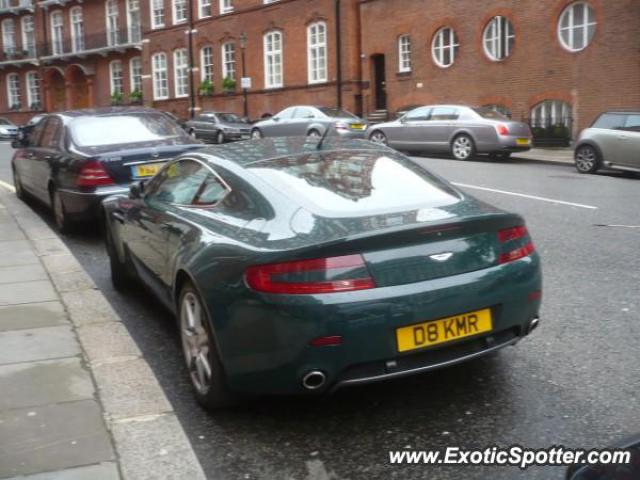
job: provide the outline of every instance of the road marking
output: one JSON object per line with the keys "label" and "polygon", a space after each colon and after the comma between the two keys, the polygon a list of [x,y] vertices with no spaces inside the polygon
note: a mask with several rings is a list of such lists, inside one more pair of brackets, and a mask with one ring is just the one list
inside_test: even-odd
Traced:
{"label": "road marking", "polygon": [[514,196],[547,202],[551,203],[564,205],[571,206],[588,209],[597,209],[599,207],[582,204],[570,202],[543,197],[501,190],[478,186],[454,182],[452,182],[454,185],[465,188],[473,189]]}
{"label": "road marking", "polygon": [[596,224],[593,226],[600,227],[605,227],[620,228],[639,229],[640,229],[640,225],[618,225],[612,224],[614,225],[602,224]]}
{"label": "road marking", "polygon": [[0,186],[1,186],[9,190],[10,191],[15,193],[15,189],[14,186],[1,180],[0,181]]}

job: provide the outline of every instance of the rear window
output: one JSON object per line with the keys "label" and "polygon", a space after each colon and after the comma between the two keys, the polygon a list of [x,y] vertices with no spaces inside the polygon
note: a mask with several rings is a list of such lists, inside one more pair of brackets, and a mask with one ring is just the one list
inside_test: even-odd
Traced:
{"label": "rear window", "polygon": [[220,121],[232,123],[239,123],[244,121],[237,115],[233,113],[218,113],[217,115],[220,120]]}
{"label": "rear window", "polygon": [[473,108],[474,112],[475,112],[483,118],[487,119],[507,121],[509,118],[501,113],[494,110],[490,108]]}
{"label": "rear window", "polygon": [[342,109],[330,108],[326,107],[322,107],[318,109],[326,115],[330,117],[337,118],[358,118],[353,114]]}
{"label": "rear window", "polygon": [[138,114],[123,114],[107,116],[85,116],[77,118],[69,123],[69,128],[74,144],[79,147],[104,147],[117,145],[143,143],[183,143],[187,136],[179,125],[165,115],[158,113],[140,113]]}
{"label": "rear window", "polygon": [[460,202],[458,194],[447,185],[424,170],[405,159],[390,152],[352,151],[344,151],[303,155],[295,158],[288,157],[254,164],[247,169],[276,189],[298,200],[307,210],[331,217],[362,216],[383,214],[414,209],[442,207]]}
{"label": "rear window", "polygon": [[611,114],[607,113],[600,116],[593,125],[592,128],[609,129],[619,129],[625,126],[626,119],[626,115],[620,114]]}

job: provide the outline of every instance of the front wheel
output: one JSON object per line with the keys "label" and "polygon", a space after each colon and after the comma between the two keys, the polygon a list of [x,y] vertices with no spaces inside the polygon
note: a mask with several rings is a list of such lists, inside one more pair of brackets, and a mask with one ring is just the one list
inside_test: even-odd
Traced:
{"label": "front wheel", "polygon": [[225,136],[223,131],[219,131],[216,136],[216,143],[219,144],[223,144],[225,141]]}
{"label": "front wheel", "polygon": [[257,140],[263,138],[263,134],[262,133],[259,129],[256,128],[251,131],[251,138],[255,140]]}
{"label": "front wheel", "polygon": [[386,136],[382,131],[378,130],[376,130],[369,136],[369,140],[375,143],[383,145],[387,145],[388,144],[388,140]]}
{"label": "front wheel", "polygon": [[575,165],[578,172],[584,174],[597,172],[601,164],[601,159],[597,150],[590,145],[583,145],[576,150],[575,157]]}
{"label": "front wheel", "polygon": [[188,283],[181,290],[179,302],[178,319],[183,353],[190,379],[197,401],[207,409],[217,409],[234,404],[234,399],[226,384],[226,377],[222,366],[213,335],[208,315],[198,293],[192,284]]}
{"label": "front wheel", "polygon": [[451,145],[451,153],[455,159],[460,160],[469,160],[475,156],[475,146],[472,138],[465,134],[461,134],[456,137],[453,141]]}
{"label": "front wheel", "polygon": [[112,231],[107,219],[104,226],[106,249],[109,257],[111,278],[112,285],[116,290],[121,292],[129,289],[133,284],[133,278],[127,266],[126,262],[121,262],[118,255]]}
{"label": "front wheel", "polygon": [[73,224],[69,219],[64,206],[61,196],[57,190],[53,190],[51,194],[51,203],[53,211],[56,226],[58,230],[61,234],[65,234],[69,233],[72,229]]}
{"label": "front wheel", "polygon": [[17,198],[24,201],[25,199],[25,193],[23,189],[21,181],[17,172],[14,167],[12,172],[13,176],[13,180],[15,191]]}
{"label": "front wheel", "polygon": [[317,130],[313,129],[308,132],[307,136],[311,138],[317,138],[321,137],[321,135]]}

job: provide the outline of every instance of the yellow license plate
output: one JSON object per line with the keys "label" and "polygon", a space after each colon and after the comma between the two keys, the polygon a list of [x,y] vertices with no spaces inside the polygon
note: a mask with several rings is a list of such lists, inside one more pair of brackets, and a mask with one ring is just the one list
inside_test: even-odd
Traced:
{"label": "yellow license plate", "polygon": [[365,125],[361,124],[351,124],[351,128],[354,129],[361,130],[365,128]]}
{"label": "yellow license plate", "polygon": [[150,164],[137,165],[133,167],[133,177],[147,177],[152,176],[159,172],[162,167],[163,167],[164,163],[154,163]]}
{"label": "yellow license plate", "polygon": [[517,145],[530,145],[531,142],[530,139],[522,138],[518,138],[520,139],[516,139],[516,141]]}
{"label": "yellow license plate", "polygon": [[432,346],[491,331],[493,327],[492,322],[491,309],[485,309],[477,311],[440,319],[400,328],[396,330],[398,352],[403,352]]}

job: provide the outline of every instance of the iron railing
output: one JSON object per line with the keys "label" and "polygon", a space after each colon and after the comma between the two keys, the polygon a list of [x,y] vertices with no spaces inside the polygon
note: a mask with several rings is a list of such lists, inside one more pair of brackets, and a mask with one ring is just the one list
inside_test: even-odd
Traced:
{"label": "iron railing", "polygon": [[139,44],[142,39],[141,27],[137,27],[104,32],[95,34],[83,35],[82,39],[78,38],[73,39],[68,37],[58,40],[53,39],[48,43],[42,45],[42,50],[38,50],[39,54],[44,57],[51,57],[67,55],[83,55],[95,50],[121,49],[121,48]]}
{"label": "iron railing", "polygon": [[529,118],[524,120],[529,124],[532,131],[535,145],[540,146],[558,146],[569,147],[572,139],[573,118],[569,116],[565,117],[545,117]]}

